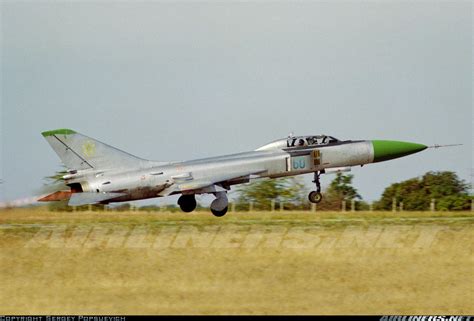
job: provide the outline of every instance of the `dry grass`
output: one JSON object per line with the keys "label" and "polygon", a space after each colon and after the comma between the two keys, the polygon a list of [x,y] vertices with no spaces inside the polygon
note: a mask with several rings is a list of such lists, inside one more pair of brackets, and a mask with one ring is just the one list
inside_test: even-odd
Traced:
{"label": "dry grass", "polygon": [[[473,226],[473,213],[297,213],[231,213],[222,218],[215,218],[208,213],[185,214],[177,213],[52,213],[41,210],[13,210],[0,212],[0,314],[429,314],[442,315],[474,313]],[[41,238],[46,231],[54,231],[48,238]]]}

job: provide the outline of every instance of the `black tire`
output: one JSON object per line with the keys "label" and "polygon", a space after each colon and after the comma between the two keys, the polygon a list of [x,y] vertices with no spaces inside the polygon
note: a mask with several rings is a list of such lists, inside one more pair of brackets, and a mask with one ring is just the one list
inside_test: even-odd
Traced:
{"label": "black tire", "polygon": [[322,194],[316,191],[313,191],[309,193],[308,198],[311,203],[315,203],[316,204],[321,202],[323,197]]}
{"label": "black tire", "polygon": [[218,211],[214,210],[211,208],[211,211],[213,215],[217,217],[221,217],[225,215],[227,213],[228,209],[228,207],[225,207],[222,211]]}
{"label": "black tire", "polygon": [[188,213],[194,211],[197,205],[196,199],[195,199],[194,195],[184,195],[179,198],[178,203],[182,211]]}

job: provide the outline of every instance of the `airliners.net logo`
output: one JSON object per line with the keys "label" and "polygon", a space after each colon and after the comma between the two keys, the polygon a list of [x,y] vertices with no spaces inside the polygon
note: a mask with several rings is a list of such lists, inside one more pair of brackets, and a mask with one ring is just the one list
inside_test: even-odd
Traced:
{"label": "airliners.net logo", "polygon": [[470,316],[384,316],[379,320],[382,321],[470,321],[474,321],[474,317]]}

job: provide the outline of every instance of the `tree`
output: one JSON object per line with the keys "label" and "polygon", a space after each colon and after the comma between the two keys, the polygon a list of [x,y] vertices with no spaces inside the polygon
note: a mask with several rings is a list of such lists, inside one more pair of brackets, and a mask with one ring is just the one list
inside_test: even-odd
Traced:
{"label": "tree", "polygon": [[381,210],[391,210],[393,199],[398,203],[403,202],[405,210],[429,210],[432,198],[436,200],[436,210],[466,210],[470,208],[470,198],[468,192],[468,185],[462,180],[460,180],[454,172],[445,171],[443,172],[428,172],[420,178],[413,178],[399,183],[395,183],[386,188],[382,195],[381,199],[375,204],[375,208]]}
{"label": "tree", "polygon": [[318,208],[322,210],[340,210],[342,206],[342,201],[347,201],[358,200],[356,203],[356,208],[360,209],[364,207],[364,203],[359,200],[363,200],[359,194],[358,195],[357,189],[352,186],[353,175],[345,175],[341,173],[337,173],[335,178],[332,181],[327,189],[324,193],[323,201],[319,205],[318,203]]}
{"label": "tree", "polygon": [[[43,178],[44,182],[43,186],[40,189],[38,193],[44,195],[53,193],[57,191],[70,189],[65,185],[64,179],[62,177],[68,173],[64,168],[61,170],[56,171],[53,175],[47,176]],[[47,204],[49,211],[71,211],[72,209],[68,207],[68,201],[57,201],[53,202],[48,202]]]}
{"label": "tree", "polygon": [[272,201],[275,201],[275,206],[279,207],[281,203],[285,204],[285,208],[290,208],[295,209],[303,206],[303,199],[302,195],[306,195],[306,190],[304,185],[298,178],[293,177],[289,178],[267,179],[258,180],[249,184],[241,185],[237,189],[239,196],[237,200],[237,209],[240,210],[248,209],[249,203],[252,202],[255,209],[266,210],[270,210]]}
{"label": "tree", "polygon": [[42,187],[40,191],[42,194],[51,193],[60,190],[64,190],[68,189],[63,178],[63,176],[67,174],[67,172],[64,168],[63,170],[57,171],[53,175],[44,177],[45,182]]}
{"label": "tree", "polygon": [[335,179],[331,182],[329,187],[327,191],[328,194],[334,194],[338,196],[343,200],[361,199],[361,197],[353,186],[351,186],[353,177],[353,175],[344,175],[341,173],[337,173]]}
{"label": "tree", "polygon": [[[45,183],[43,185],[40,190],[40,194],[50,194],[59,191],[69,190],[70,189],[65,183],[63,176],[69,173],[64,169],[57,171],[52,175],[44,178]],[[68,206],[68,200],[64,200],[60,201],[52,201],[47,204],[49,211],[59,211],[68,212],[73,211],[73,207]],[[100,204],[95,204],[90,206],[87,205],[76,207],[76,210],[81,211],[85,211],[91,209],[94,211],[104,210],[104,205]]]}
{"label": "tree", "polygon": [[442,198],[437,202],[436,206],[438,210],[442,211],[446,211],[450,210],[454,211],[461,210],[466,210],[470,209],[470,205],[472,197],[473,196],[465,195],[449,195],[451,196],[446,196]]}

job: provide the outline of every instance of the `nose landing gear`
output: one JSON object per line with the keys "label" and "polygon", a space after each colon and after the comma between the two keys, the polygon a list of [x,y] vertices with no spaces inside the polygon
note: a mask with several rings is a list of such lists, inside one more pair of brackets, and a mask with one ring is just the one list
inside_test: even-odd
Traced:
{"label": "nose landing gear", "polygon": [[308,196],[309,201],[312,203],[320,203],[322,200],[321,188],[320,181],[320,172],[315,172],[314,174],[314,178],[313,183],[317,184],[316,185],[316,191],[311,191]]}

